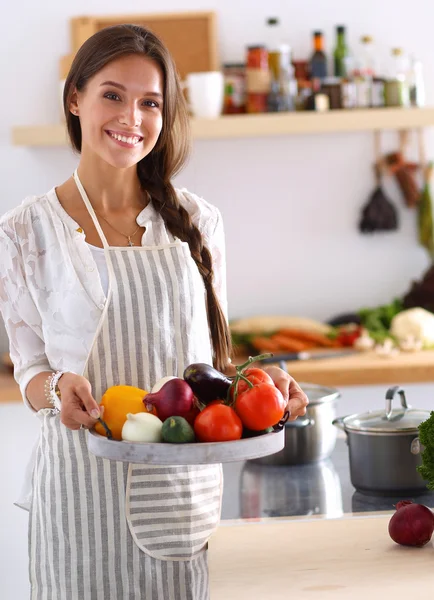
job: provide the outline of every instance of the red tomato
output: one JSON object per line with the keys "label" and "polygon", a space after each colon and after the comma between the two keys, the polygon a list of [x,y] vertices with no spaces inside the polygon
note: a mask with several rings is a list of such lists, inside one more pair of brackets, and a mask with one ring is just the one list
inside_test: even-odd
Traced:
{"label": "red tomato", "polygon": [[195,419],[197,418],[198,414],[200,414],[200,409],[194,404],[193,406],[187,414],[183,415],[189,424],[193,427]]}
{"label": "red tomato", "polygon": [[349,347],[353,346],[355,341],[361,336],[363,327],[355,324],[349,324],[339,328],[339,332],[336,341],[342,346]]}
{"label": "red tomato", "polygon": [[244,426],[255,431],[260,431],[277,424],[282,418],[285,412],[286,407],[286,403],[280,391],[273,385],[266,383],[261,383],[239,394],[235,403],[234,408],[241,420]]}
{"label": "red tomato", "polygon": [[[243,375],[253,384],[256,385],[260,383],[266,383],[274,385],[272,378],[262,369],[257,368],[249,368],[243,371]],[[240,379],[238,383],[238,395],[250,388],[244,380]],[[233,398],[235,389],[234,386],[231,386],[231,398]]]}
{"label": "red tomato", "polygon": [[195,434],[199,442],[219,442],[237,440],[241,438],[243,429],[241,420],[232,408],[221,403],[215,403],[206,407],[196,418],[194,424],[194,428]]}

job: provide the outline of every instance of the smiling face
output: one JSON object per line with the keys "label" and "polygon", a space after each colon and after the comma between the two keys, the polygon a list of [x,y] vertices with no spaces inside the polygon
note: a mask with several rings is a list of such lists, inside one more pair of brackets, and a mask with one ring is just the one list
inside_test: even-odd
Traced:
{"label": "smiling face", "polygon": [[150,153],[156,144],[162,128],[163,118],[163,92],[164,86],[162,70],[157,63],[143,55],[136,54],[124,56],[109,63],[93,76],[82,91],[76,91],[72,96],[70,107],[71,112],[79,116],[82,136],[82,157],[100,158],[113,167],[125,169],[133,166]]}

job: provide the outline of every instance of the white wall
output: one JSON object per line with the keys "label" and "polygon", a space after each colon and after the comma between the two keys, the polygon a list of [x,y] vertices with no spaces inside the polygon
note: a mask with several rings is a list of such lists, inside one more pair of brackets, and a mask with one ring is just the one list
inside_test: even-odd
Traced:
{"label": "white wall", "polygon": [[[226,222],[228,257],[228,283],[230,314],[232,318],[259,313],[289,313],[326,318],[339,311],[387,301],[406,290],[411,279],[419,277],[427,265],[426,253],[416,245],[415,214],[405,209],[393,182],[387,187],[400,208],[402,226],[400,232],[373,238],[360,236],[356,229],[360,208],[373,188],[371,164],[373,159],[373,140],[369,133],[196,142],[191,162],[177,181],[221,208]],[[243,60],[245,45],[265,40],[264,23],[266,16],[279,16],[296,57],[301,58],[309,54],[311,30],[321,27],[326,33],[328,50],[333,47],[335,23],[348,24],[350,43],[355,49],[361,34],[371,33],[378,42],[380,58],[384,59],[392,46],[402,46],[418,55],[425,64],[428,103],[434,104],[434,59],[431,27],[434,16],[434,5],[428,0],[414,0],[410,5],[403,0],[365,0],[362,4],[340,0],[268,0],[266,7],[258,0],[201,0],[161,0],[158,6],[132,0],[76,0],[73,4],[44,0],[36,4],[29,0],[8,4],[0,45],[1,69],[0,153],[1,173],[0,214],[17,205],[26,195],[42,193],[66,179],[75,167],[76,159],[68,149],[37,149],[15,148],[10,145],[10,130],[13,125],[53,123],[58,120],[58,58],[69,51],[68,18],[82,14],[164,12],[178,10],[213,9],[218,12],[221,56],[223,62]],[[391,133],[385,139],[385,149],[393,148],[397,138]]]}

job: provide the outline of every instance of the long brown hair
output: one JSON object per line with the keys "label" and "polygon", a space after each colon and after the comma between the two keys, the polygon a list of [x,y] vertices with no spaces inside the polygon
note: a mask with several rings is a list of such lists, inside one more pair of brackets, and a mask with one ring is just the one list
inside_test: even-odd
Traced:
{"label": "long brown hair", "polygon": [[214,366],[222,371],[226,368],[231,351],[231,338],[228,326],[213,286],[213,267],[211,253],[204,244],[201,233],[193,223],[187,211],[179,201],[171,180],[181,169],[187,160],[190,148],[190,136],[189,117],[177,73],[171,55],[160,39],[147,29],[136,25],[126,24],[105,28],[90,37],[77,52],[66,79],[63,97],[64,109],[68,133],[73,149],[81,153],[82,136],[79,118],[70,112],[70,103],[74,90],[83,91],[90,78],[110,62],[126,55],[141,54],[155,61],[162,70],[164,82],[163,123],[159,138],[153,150],[137,164],[137,173],[143,190],[149,194],[155,207],[160,213],[170,233],[189,244],[190,251],[202,277],[206,288],[208,320],[214,354]]}

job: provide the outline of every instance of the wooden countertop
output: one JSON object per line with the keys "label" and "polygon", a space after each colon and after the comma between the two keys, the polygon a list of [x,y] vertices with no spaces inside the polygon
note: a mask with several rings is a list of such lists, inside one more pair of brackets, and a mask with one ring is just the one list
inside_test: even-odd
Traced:
{"label": "wooden countertop", "polygon": [[433,572],[434,550],[432,542],[422,548],[410,548],[397,545],[389,538],[387,529],[390,515],[382,516],[358,516],[333,520],[287,521],[272,519],[266,522],[229,525],[221,525],[209,542],[209,557],[211,600],[288,600],[365,600],[369,598],[376,600],[384,596],[389,598],[423,600],[427,597],[427,591],[433,587]]}
{"label": "wooden countertop", "polygon": [[[373,352],[361,352],[347,356],[303,361],[287,361],[288,372],[298,381],[336,387],[357,385],[398,384],[413,383],[434,382],[434,349],[411,353],[402,352],[393,358],[384,358]],[[239,364],[243,363],[243,358],[239,357],[235,362]]]}

